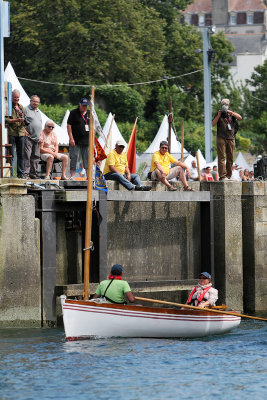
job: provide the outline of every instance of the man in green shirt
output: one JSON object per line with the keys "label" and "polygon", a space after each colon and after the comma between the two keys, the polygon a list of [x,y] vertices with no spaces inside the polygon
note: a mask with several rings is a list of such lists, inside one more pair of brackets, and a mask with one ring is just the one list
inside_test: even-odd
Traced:
{"label": "man in green shirt", "polygon": [[116,264],[111,268],[111,272],[107,280],[101,281],[97,288],[93,298],[98,298],[102,297],[106,299],[108,303],[121,304],[125,304],[125,297],[129,302],[133,303],[135,300],[135,298],[131,291],[131,289],[127,281],[122,280],[122,272],[123,270],[121,265]]}

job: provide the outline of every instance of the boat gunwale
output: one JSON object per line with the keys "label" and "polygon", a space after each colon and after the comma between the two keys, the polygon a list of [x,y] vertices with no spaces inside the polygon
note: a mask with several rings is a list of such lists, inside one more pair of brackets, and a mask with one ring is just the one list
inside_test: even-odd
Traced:
{"label": "boat gunwale", "polygon": [[[150,313],[152,312],[161,314],[186,315],[213,316],[213,317],[217,315],[212,312],[207,311],[209,310],[193,310],[188,309],[184,310],[180,309],[176,309],[172,307],[169,308],[165,307],[151,307],[140,305],[119,304],[101,303],[97,303],[90,301],[82,300],[66,299],[64,304],[73,304],[77,305],[94,307],[105,308],[124,310],[144,312]],[[230,317],[226,313],[224,316]],[[242,317],[234,316],[237,318],[241,318]],[[220,315],[223,316],[223,314]]]}

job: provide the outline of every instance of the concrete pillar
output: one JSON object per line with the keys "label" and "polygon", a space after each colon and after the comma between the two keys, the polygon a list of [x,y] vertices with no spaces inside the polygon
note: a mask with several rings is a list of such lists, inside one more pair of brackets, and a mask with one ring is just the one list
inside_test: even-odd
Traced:
{"label": "concrete pillar", "polygon": [[214,234],[214,253],[215,285],[219,292],[219,299],[218,304],[225,303],[230,307],[239,310],[243,310],[243,279],[242,256],[242,220],[241,197],[241,182],[213,182],[208,185],[213,196]]}
{"label": "concrete pillar", "polygon": [[267,195],[267,182],[244,182],[242,186],[242,206],[243,216],[242,220],[243,230],[243,257],[244,279],[244,310],[247,312],[262,311],[266,311],[267,307]]}
{"label": "concrete pillar", "polygon": [[35,201],[33,196],[27,195],[6,195],[0,193],[0,327],[22,326],[24,327],[41,326],[41,287],[40,282],[41,278],[40,273],[40,225],[39,220],[34,217]]}

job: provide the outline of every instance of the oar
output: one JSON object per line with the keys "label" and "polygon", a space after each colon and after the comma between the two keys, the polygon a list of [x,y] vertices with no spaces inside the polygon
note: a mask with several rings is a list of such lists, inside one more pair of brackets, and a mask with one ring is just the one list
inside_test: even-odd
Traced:
{"label": "oar", "polygon": [[267,321],[267,319],[265,318],[255,317],[242,314],[235,312],[225,311],[221,311],[210,308],[203,308],[205,309],[198,307],[179,303],[164,301],[153,299],[139,297],[135,297],[135,299],[141,301],[157,303],[162,304],[177,306],[179,307],[191,309],[202,310],[210,312],[236,316],[244,318]]}

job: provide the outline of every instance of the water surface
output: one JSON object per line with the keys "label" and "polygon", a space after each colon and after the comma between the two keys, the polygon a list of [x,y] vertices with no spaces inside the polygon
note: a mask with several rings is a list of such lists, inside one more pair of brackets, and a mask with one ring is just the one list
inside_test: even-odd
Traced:
{"label": "water surface", "polygon": [[154,399],[204,399],[208,398],[225,399],[259,400],[267,398],[267,357],[266,353],[267,335],[267,322],[247,320],[242,322],[239,328],[228,334],[192,340],[166,339],[99,339],[66,343],[63,331],[58,329],[0,329],[0,399],[33,400],[51,399],[56,400],[121,399],[125,400]]}

